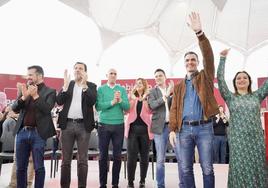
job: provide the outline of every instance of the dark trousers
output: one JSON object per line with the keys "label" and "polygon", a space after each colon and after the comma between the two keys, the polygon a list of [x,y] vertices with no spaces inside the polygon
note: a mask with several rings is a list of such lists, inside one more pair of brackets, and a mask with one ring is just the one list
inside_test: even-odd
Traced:
{"label": "dark trousers", "polygon": [[113,157],[112,178],[112,185],[118,185],[119,181],[119,175],[121,167],[121,154],[124,136],[124,126],[123,124],[117,125],[105,125],[101,123],[100,123],[98,128],[99,146],[100,153],[99,164],[99,175],[100,187],[106,187],[107,182],[108,164],[107,166],[108,158],[108,153],[110,140],[112,141],[113,151]]}
{"label": "dark trousers", "polygon": [[213,145],[214,155],[213,153],[214,163],[218,163],[225,164],[226,162],[226,151],[227,137],[224,135],[214,135]]}
{"label": "dark trousers", "polygon": [[46,140],[42,139],[39,135],[36,128],[31,129],[27,129],[23,128],[18,133],[16,139],[16,148],[17,178],[17,188],[26,188],[27,186],[27,171],[29,160],[30,153],[32,152],[33,161],[34,165],[35,173],[35,188],[43,188],[44,186],[45,177],[44,156],[44,150],[46,142]]}
{"label": "dark trousers", "polygon": [[72,122],[67,122],[67,126],[66,129],[61,131],[61,135],[62,155],[61,176],[60,183],[62,188],[68,188],[70,187],[71,177],[71,164],[73,153],[73,149],[75,141],[77,142],[78,155],[77,158],[77,165],[78,187],[81,188],[86,188],[87,181],[88,167],[88,149],[89,145],[90,133],[85,130],[83,122],[82,123]]}
{"label": "dark trousers", "polygon": [[127,163],[128,181],[132,183],[135,179],[135,173],[138,155],[139,152],[140,156],[140,182],[145,182],[149,161],[149,156],[150,142],[149,137],[147,132],[147,128],[145,129],[145,133],[140,134],[138,129],[143,128],[139,126],[133,126],[130,130],[128,138],[127,147]]}

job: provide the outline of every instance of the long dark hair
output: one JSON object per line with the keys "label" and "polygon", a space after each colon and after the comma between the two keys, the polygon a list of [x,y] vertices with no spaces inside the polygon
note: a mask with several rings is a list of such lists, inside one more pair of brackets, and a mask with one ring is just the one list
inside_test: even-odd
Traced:
{"label": "long dark hair", "polygon": [[233,84],[235,91],[235,95],[240,95],[238,92],[238,90],[235,83],[236,83],[236,79],[239,74],[241,73],[245,73],[248,77],[249,81],[249,85],[247,90],[249,94],[250,93],[251,95],[252,91],[251,86],[252,85],[252,81],[250,75],[245,71],[241,71],[237,72],[233,80]]}

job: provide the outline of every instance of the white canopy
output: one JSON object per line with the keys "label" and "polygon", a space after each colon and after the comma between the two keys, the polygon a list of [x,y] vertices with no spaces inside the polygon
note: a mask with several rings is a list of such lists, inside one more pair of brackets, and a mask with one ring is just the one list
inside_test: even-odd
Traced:
{"label": "white canopy", "polygon": [[86,14],[93,18],[101,29],[109,30],[124,35],[137,32],[145,32],[149,29],[154,32],[156,37],[162,41],[169,52],[173,53],[177,53],[188,47],[196,41],[191,32],[186,26],[187,16],[191,10],[199,12],[202,17],[204,29],[210,38],[218,40],[235,47],[241,51],[245,55],[247,55],[256,48],[266,43],[268,39],[268,22],[267,20],[268,14],[267,10],[268,6],[268,1],[264,0],[237,0],[235,1],[227,0],[145,0],[84,0],[59,0],[85,14],[87,7],[90,11]]}
{"label": "white canopy", "polygon": [[[268,41],[268,0],[262,0],[153,0],[45,0],[0,0],[0,6],[1,41],[12,42],[12,46],[1,46],[4,43],[0,44],[1,53],[0,60],[14,62],[14,56],[20,55],[29,57],[32,51],[25,55],[25,44],[30,43],[29,49],[39,48],[44,50],[41,45],[45,46],[45,51],[34,51],[32,59],[36,58],[38,64],[45,64],[59,71],[57,77],[62,77],[63,67],[71,68],[73,62],[85,59],[94,73],[103,74],[97,79],[105,79],[104,72],[109,67],[119,68],[119,73],[123,78],[152,77],[154,68],[163,68],[170,73],[169,76],[181,77],[186,73],[180,59],[185,51],[191,49],[197,50],[196,45],[197,40],[193,33],[187,26],[188,14],[192,11],[200,12],[203,29],[212,42],[216,58],[221,49],[229,46],[233,47],[229,60],[236,56],[237,62],[230,63],[226,67],[231,76],[226,77],[230,79],[237,70],[245,69],[255,76],[267,76],[267,66],[268,58],[267,53],[258,54],[256,50],[265,46]],[[16,54],[22,50],[24,54]],[[233,51],[237,55],[232,55]],[[256,57],[261,58],[256,61]],[[63,62],[68,64],[63,66]],[[33,60],[29,61],[32,65]]]}
{"label": "white canopy", "polygon": [[233,1],[229,0],[148,0],[80,0],[75,3],[71,0],[59,0],[80,11],[87,5],[90,13],[88,14],[96,23],[101,31],[103,49],[105,50],[120,38],[120,37],[138,33],[144,33],[157,38],[167,51],[169,55],[169,59],[171,66],[171,75],[173,75],[173,67],[184,52],[196,43],[196,39],[192,32],[188,28],[186,23],[189,12],[196,11],[200,13],[203,23],[203,28],[209,38],[213,40],[219,41],[238,50],[244,57],[242,69],[246,68],[247,57],[255,50],[264,46],[268,41],[268,0],[237,0]]}

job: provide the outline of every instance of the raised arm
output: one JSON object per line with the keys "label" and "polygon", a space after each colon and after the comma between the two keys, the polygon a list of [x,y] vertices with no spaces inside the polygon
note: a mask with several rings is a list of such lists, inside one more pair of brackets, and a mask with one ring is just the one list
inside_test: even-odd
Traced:
{"label": "raised arm", "polygon": [[256,91],[253,93],[257,94],[258,97],[260,101],[264,100],[268,95],[268,78],[261,87]]}
{"label": "raised arm", "polygon": [[209,79],[213,81],[214,80],[215,70],[214,61],[214,57],[212,49],[209,41],[202,30],[202,26],[199,14],[195,12],[192,12],[189,16],[189,23],[187,23],[189,27],[193,30],[198,38],[199,42],[199,46],[203,57],[203,65],[205,74]]}
{"label": "raised arm", "polygon": [[58,105],[62,105],[65,104],[65,103],[69,96],[70,95],[67,91],[69,87],[71,81],[70,80],[70,73],[69,75],[67,69],[65,69],[64,74],[64,80],[63,78],[64,82],[63,87],[60,91],[56,97],[56,102]]}
{"label": "raised arm", "polygon": [[217,75],[219,91],[220,91],[221,95],[224,99],[226,102],[231,98],[232,94],[228,88],[226,83],[225,80],[225,75],[224,77],[225,71],[225,65],[226,57],[228,53],[229,49],[225,49],[227,50],[223,50],[220,55],[221,55],[220,60],[219,67],[218,65]]}

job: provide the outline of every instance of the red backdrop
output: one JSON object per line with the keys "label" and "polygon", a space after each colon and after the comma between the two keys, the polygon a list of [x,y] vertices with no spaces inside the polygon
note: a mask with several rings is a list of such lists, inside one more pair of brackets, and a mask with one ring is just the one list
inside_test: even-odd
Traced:
{"label": "red backdrop", "polygon": [[[121,80],[117,80],[117,83],[126,88],[127,92],[128,92],[133,88],[135,83],[135,79],[119,79]],[[222,97],[221,96],[219,91],[217,87],[217,80],[215,78],[214,83],[214,90],[214,94],[217,101],[219,105],[221,105],[225,106],[225,103]],[[153,79],[146,79],[148,83],[149,87],[150,88],[155,87],[155,80]],[[180,78],[177,78],[173,79],[167,79],[167,83],[170,81],[168,80],[173,80],[175,84],[179,82],[182,79]],[[102,79],[101,84],[103,84],[107,82],[107,80],[103,80]]]}
{"label": "red backdrop", "polygon": [[[262,86],[265,80],[266,81],[268,78],[268,77],[260,77],[262,78],[258,78],[258,88]],[[261,105],[262,108],[266,108],[267,111],[268,109],[267,110],[268,105],[268,97],[266,97],[263,101]]]}
{"label": "red backdrop", "polygon": [[264,112],[264,116],[265,130],[265,136],[266,140],[265,138],[266,144],[266,159],[268,162],[268,138],[267,140],[268,136],[268,112]]}
{"label": "red backdrop", "polygon": [[[14,100],[16,99],[17,92],[16,83],[19,82],[25,82],[25,80],[22,75],[21,75],[0,74],[0,92],[2,92],[6,93],[7,97],[7,102],[8,104]],[[54,88],[58,90],[62,87],[63,83],[63,79],[61,78],[57,78],[45,77],[45,83],[50,87]],[[119,84],[126,88],[127,92],[133,88],[135,81],[135,79],[122,79],[117,81]],[[214,88],[214,94],[218,104],[225,105],[224,101],[221,96],[217,87],[217,81],[215,78],[214,83],[215,87]],[[267,78],[268,77],[264,77],[262,78],[258,78],[258,87],[260,87],[264,82]],[[154,87],[155,83],[154,79],[147,79],[149,86],[150,87]],[[268,104],[268,98],[266,98],[262,103],[262,108],[266,108]],[[175,78],[177,79],[172,79],[175,83],[175,84],[182,79],[178,78]],[[106,80],[102,80],[101,82],[102,84],[106,82]],[[168,81],[170,80],[169,78]]]}
{"label": "red backdrop", "polygon": [[[0,92],[2,92],[6,93],[7,97],[7,104],[8,104],[15,100],[17,96],[17,90],[16,86],[17,82],[25,83],[25,80],[23,76],[21,75],[20,75],[1,74],[0,75]],[[63,83],[63,79],[59,78],[44,77],[46,78],[44,80],[47,86],[54,88],[58,90],[62,87]]]}

